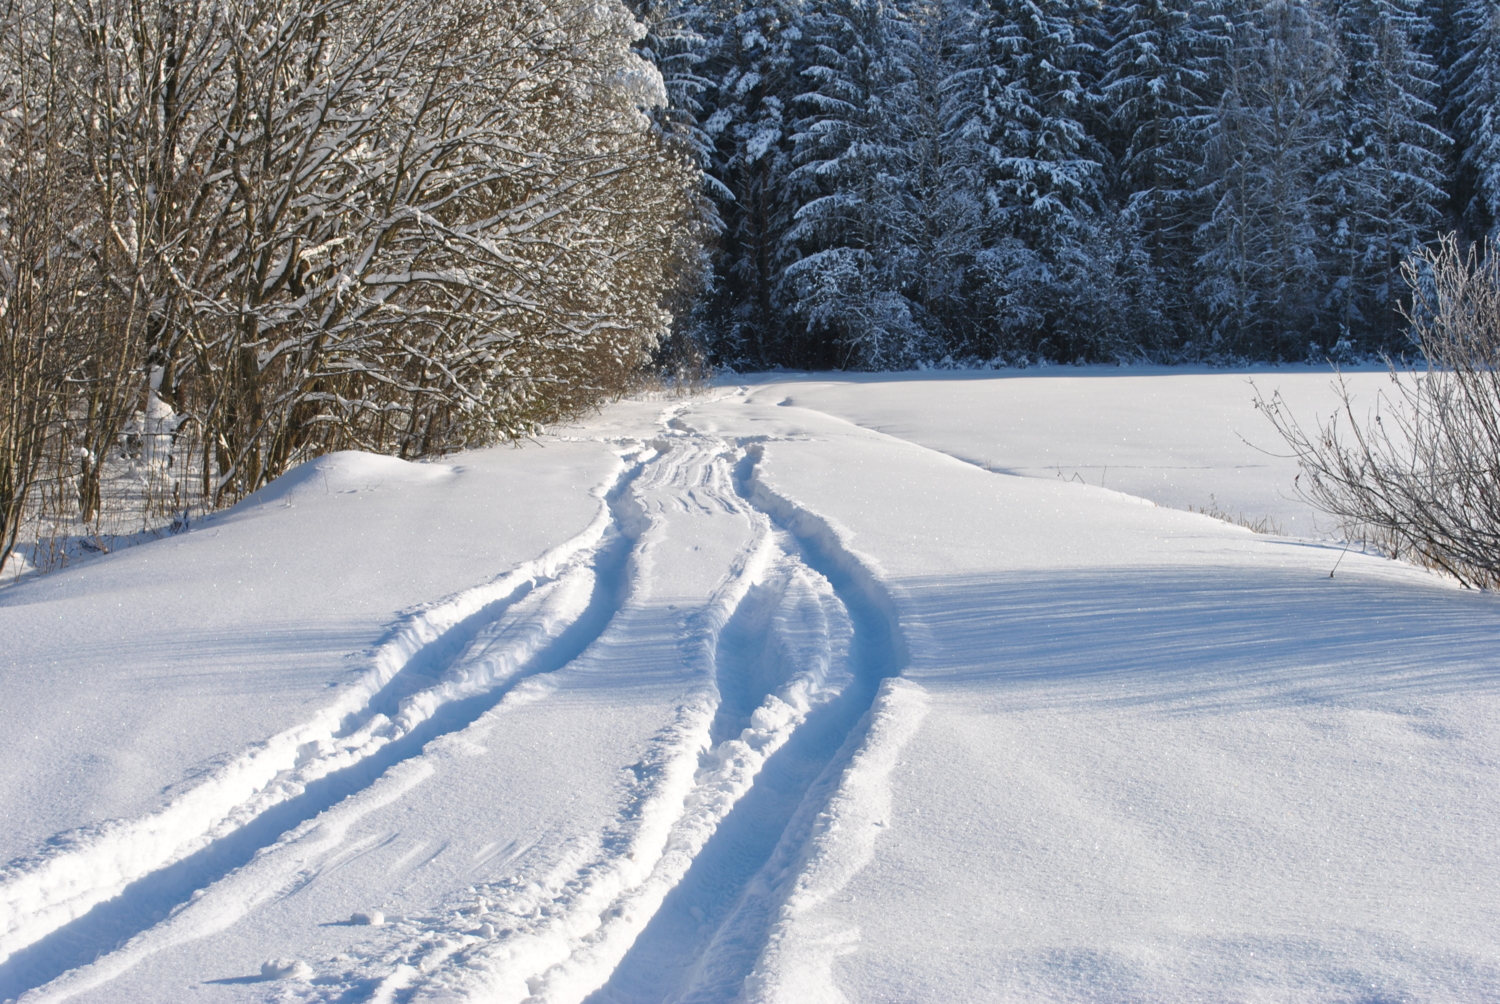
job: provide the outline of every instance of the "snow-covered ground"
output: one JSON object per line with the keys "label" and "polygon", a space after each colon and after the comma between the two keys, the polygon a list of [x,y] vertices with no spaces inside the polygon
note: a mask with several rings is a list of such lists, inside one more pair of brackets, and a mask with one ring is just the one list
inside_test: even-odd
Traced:
{"label": "snow-covered ground", "polygon": [[[351,453],[322,458],[194,530],[0,589],[0,957],[0,997],[37,1001],[778,1001],[1492,1001],[1500,999],[1500,604],[1426,572],[1342,547],[1291,490],[1296,471],[1255,409],[1246,373],[1070,369],[993,376],[759,377],[680,400],[626,402],[535,443],[416,465]],[[1329,373],[1294,368],[1249,374],[1307,418],[1334,409]],[[1185,508],[1269,518],[1291,536],[1263,536]],[[1361,402],[1373,399],[1384,375],[1354,376]]]}

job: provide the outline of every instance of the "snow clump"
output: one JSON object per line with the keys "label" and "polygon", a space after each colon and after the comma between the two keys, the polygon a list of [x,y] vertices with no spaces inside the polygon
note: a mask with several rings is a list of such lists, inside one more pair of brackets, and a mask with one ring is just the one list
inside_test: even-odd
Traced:
{"label": "snow clump", "polygon": [[261,976],[266,979],[273,980],[310,980],[313,975],[313,970],[306,962],[296,959],[277,958],[263,962],[261,968]]}

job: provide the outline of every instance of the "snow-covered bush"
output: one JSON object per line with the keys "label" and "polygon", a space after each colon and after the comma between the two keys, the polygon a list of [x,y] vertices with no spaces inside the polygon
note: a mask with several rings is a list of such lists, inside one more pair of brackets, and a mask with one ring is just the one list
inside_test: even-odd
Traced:
{"label": "snow-covered bush", "polygon": [[1408,316],[1413,338],[1427,361],[1422,371],[1392,369],[1395,391],[1379,402],[1373,418],[1360,419],[1346,389],[1341,412],[1309,434],[1277,397],[1259,402],[1297,456],[1303,471],[1298,484],[1306,499],[1356,532],[1364,532],[1449,573],[1467,585],[1489,587],[1500,584],[1500,259],[1489,246],[1463,251],[1451,236],[1439,248],[1408,260],[1406,274],[1415,294]]}
{"label": "snow-covered bush", "polygon": [[43,494],[56,495],[59,485],[53,474],[59,462],[89,461],[87,451],[75,448],[62,433],[72,396],[97,407],[100,382],[113,367],[113,346],[95,336],[78,304],[92,289],[90,271],[70,241],[78,221],[86,215],[85,178],[63,142],[68,128],[58,96],[70,83],[63,68],[44,58],[27,62],[17,57],[24,46],[45,57],[54,53],[44,24],[28,25],[24,34],[18,17],[0,12],[0,567],[15,545],[22,522]]}
{"label": "snow-covered bush", "polygon": [[[147,378],[198,445],[194,464],[202,494],[218,503],[234,499],[312,454],[351,446],[414,457],[522,434],[623,390],[669,328],[674,283],[697,261],[698,169],[653,123],[648,111],[666,100],[659,74],[631,49],[641,29],[619,0],[254,0],[144,4],[121,0],[18,0],[4,15],[0,60],[8,101],[0,123],[0,173],[15,180],[40,165],[70,181],[47,189],[50,207],[64,214],[35,254],[5,244],[4,275],[14,288],[37,282],[45,258],[66,259],[84,272],[67,309],[80,314],[95,350],[69,360],[75,442],[91,457],[102,457],[147,400]],[[36,194],[12,184],[3,211],[13,215]],[[48,150],[25,145],[38,121],[47,124]],[[97,493],[98,471],[78,473],[81,494]]]}

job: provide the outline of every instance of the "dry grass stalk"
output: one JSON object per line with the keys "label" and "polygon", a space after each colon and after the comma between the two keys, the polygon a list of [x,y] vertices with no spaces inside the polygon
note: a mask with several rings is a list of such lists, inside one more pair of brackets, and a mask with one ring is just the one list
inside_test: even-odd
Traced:
{"label": "dry grass stalk", "polygon": [[1280,536],[1284,534],[1284,528],[1269,515],[1257,519],[1250,517],[1243,512],[1232,512],[1221,507],[1212,493],[1208,505],[1203,507],[1188,506],[1188,511],[1208,516],[1212,518],[1248,529],[1257,534]]}

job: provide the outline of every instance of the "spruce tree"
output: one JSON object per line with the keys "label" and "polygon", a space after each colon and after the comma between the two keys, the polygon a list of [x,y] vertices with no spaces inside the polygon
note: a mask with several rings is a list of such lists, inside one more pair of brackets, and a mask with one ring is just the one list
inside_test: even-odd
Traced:
{"label": "spruce tree", "polygon": [[1329,242],[1332,284],[1327,309],[1326,338],[1337,345],[1384,349],[1394,347],[1402,324],[1398,304],[1404,285],[1400,275],[1400,263],[1436,236],[1444,198],[1444,158],[1450,141],[1437,125],[1437,109],[1430,99],[1436,90],[1437,67],[1418,46],[1429,29],[1417,0],[1339,0],[1332,8],[1344,69],[1340,135],[1335,164],[1322,181],[1331,216]]}
{"label": "spruce tree", "polygon": [[782,277],[781,296],[788,309],[804,326],[810,360],[843,367],[888,368],[912,365],[937,351],[926,329],[920,291],[920,271],[910,254],[921,241],[925,201],[919,178],[923,149],[920,28],[902,7],[887,0],[836,0],[804,23],[809,64],[801,72],[807,88],[797,97],[796,167],[787,180],[796,222],[788,233],[787,264]]}
{"label": "spruce tree", "polygon": [[1164,305],[1164,320],[1187,335],[1191,328],[1188,288],[1179,278],[1192,272],[1193,234],[1199,222],[1197,192],[1202,171],[1201,118],[1216,102],[1217,66],[1228,39],[1227,32],[1215,31],[1214,10],[1200,0],[1140,0],[1119,6],[1114,12],[1113,43],[1106,55],[1108,70],[1100,88],[1115,149],[1114,190],[1126,224],[1136,232],[1156,283],[1164,284],[1171,301]]}
{"label": "spruce tree", "polygon": [[1000,0],[969,12],[968,40],[954,47],[953,69],[945,82],[945,137],[955,177],[971,191],[985,212],[985,245],[974,263],[976,308],[992,327],[997,354],[1022,358],[1041,356],[1069,359],[1096,353],[1085,321],[1100,287],[1091,274],[1093,226],[1102,202],[1102,149],[1086,129],[1087,97],[1080,67],[1090,65],[1096,52],[1076,31],[1077,5],[1057,0]]}
{"label": "spruce tree", "polygon": [[1492,0],[1464,0],[1454,17],[1456,55],[1449,75],[1449,114],[1459,145],[1456,209],[1473,237],[1500,236],[1500,6]]}
{"label": "spruce tree", "polygon": [[1319,12],[1302,0],[1274,0],[1238,18],[1232,27],[1232,45],[1225,59],[1224,93],[1205,126],[1205,184],[1199,192],[1212,209],[1198,233],[1198,296],[1207,315],[1210,352],[1233,357],[1301,358],[1309,354],[1309,319],[1315,317],[1324,294],[1326,213],[1319,203],[1318,181],[1326,171],[1331,137],[1338,135],[1337,95],[1342,76],[1329,27]]}
{"label": "spruce tree", "polygon": [[797,91],[802,58],[804,6],[797,0],[768,0],[764,3],[728,4],[704,17],[712,48],[700,71],[707,83],[696,111],[697,125],[705,138],[708,182],[722,221],[711,284],[697,310],[698,330],[712,358],[718,362],[762,368],[787,362],[786,344],[790,334],[775,295],[786,231],[793,221],[786,195],[787,176],[792,167],[792,99]]}

